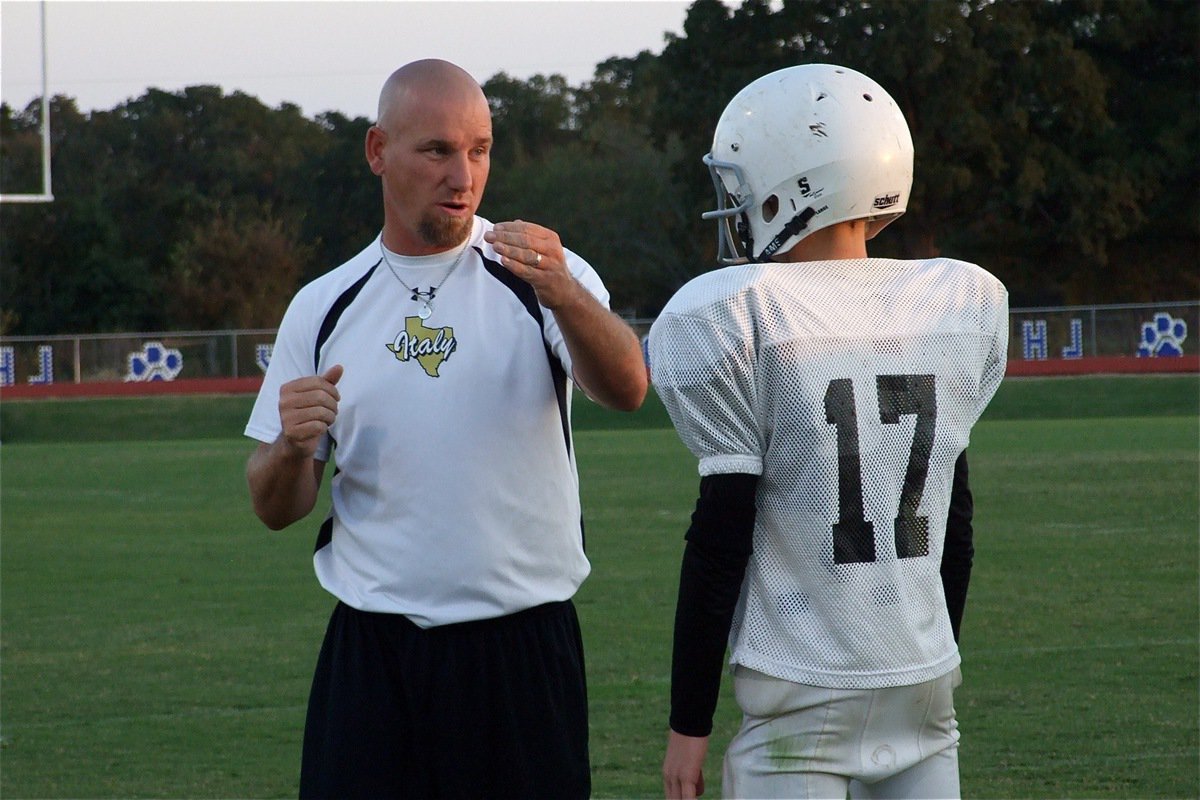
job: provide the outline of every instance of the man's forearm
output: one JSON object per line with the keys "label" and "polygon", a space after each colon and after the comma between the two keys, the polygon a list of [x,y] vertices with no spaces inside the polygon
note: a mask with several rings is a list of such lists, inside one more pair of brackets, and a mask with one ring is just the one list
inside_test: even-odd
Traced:
{"label": "man's forearm", "polygon": [[645,366],[637,336],[625,322],[595,299],[581,284],[577,284],[578,294],[569,302],[554,309],[555,318],[566,342],[573,363],[574,377],[592,399],[612,410],[636,411],[643,402],[648,386]]}
{"label": "man's forearm", "polygon": [[260,444],[247,462],[246,475],[255,513],[271,530],[281,530],[311,512],[316,503],[323,464],[302,453],[298,453],[281,437],[272,444]]}

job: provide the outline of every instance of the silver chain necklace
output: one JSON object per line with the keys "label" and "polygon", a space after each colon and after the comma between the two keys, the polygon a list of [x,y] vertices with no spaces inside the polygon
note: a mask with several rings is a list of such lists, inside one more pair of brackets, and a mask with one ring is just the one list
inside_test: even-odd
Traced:
{"label": "silver chain necklace", "polygon": [[380,236],[380,247],[382,258],[396,279],[410,294],[413,301],[422,303],[417,313],[422,320],[428,319],[432,313],[432,304],[437,292],[458,266],[470,244],[465,244],[446,273],[436,285],[431,285],[426,292],[410,286],[401,278],[399,273],[390,260],[386,249]]}

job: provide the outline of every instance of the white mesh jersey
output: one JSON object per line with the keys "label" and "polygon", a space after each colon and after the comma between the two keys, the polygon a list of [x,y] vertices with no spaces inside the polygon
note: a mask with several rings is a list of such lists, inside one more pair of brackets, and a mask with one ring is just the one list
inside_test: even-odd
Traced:
{"label": "white mesh jersey", "polygon": [[875,688],[919,683],[940,676],[959,664],[939,574],[955,459],[968,445],[969,433],[1004,377],[1007,343],[1007,291],[997,279],[976,265],[945,259],[914,261],[869,260],[749,264],[713,271],[691,281],[672,298],[651,328],[648,351],[653,383],[685,445],[698,457],[700,474],[758,473],[753,548],[730,633],[731,661],[794,682],[837,688]]}
{"label": "white mesh jersey", "polygon": [[[572,596],[591,569],[584,552],[577,474],[570,435],[571,358],[552,312],[539,305],[531,287],[508,272],[482,235],[492,224],[477,217],[462,261],[438,289],[428,320],[417,316],[418,306],[382,260],[378,238],[351,260],[299,290],[283,318],[261,391],[244,432],[268,444],[281,434],[277,397],[283,383],[343,364],[338,415],[316,458],[337,461],[331,485],[332,509],[318,536],[313,565],[322,586],[356,609],[404,614],[423,627],[496,617]],[[425,287],[441,279],[457,251],[420,258],[391,257],[409,287]],[[608,295],[593,268],[569,250],[566,255],[571,273],[607,307]]]}

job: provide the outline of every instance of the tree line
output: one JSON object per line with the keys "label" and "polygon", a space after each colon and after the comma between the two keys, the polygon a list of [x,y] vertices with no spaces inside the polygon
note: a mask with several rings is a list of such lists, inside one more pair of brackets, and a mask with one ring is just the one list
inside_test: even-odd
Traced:
{"label": "tree line", "polygon": [[[735,7],[718,0],[698,0],[689,8],[681,35],[667,35],[661,52],[608,59],[579,87],[554,74],[519,81],[502,72],[483,82],[495,117],[492,173],[480,213],[493,220],[524,218],[547,225],[594,265],[610,287],[613,309],[631,316],[652,317],[684,280],[715,267],[716,228],[699,215],[715,205],[711,180],[701,162],[721,110],[738,88],[767,71],[799,63],[837,63],[870,74],[895,97],[910,124],[916,149],[915,181],[908,214],[873,243],[872,255],[896,257],[952,256],[981,263],[1008,284],[1014,306],[1163,301],[1200,297],[1200,102],[1200,5],[1184,0],[1062,0],[1058,2],[911,0],[748,0]],[[358,252],[382,227],[379,185],[364,162],[363,142],[371,120],[331,112],[307,119],[294,104],[271,109],[250,95],[201,84],[175,92],[153,89],[110,110],[82,113],[73,98],[60,95],[50,101],[54,202],[0,205],[0,333],[28,334],[275,327],[296,288]],[[22,109],[0,106],[0,192],[34,192],[40,187],[40,100]]]}

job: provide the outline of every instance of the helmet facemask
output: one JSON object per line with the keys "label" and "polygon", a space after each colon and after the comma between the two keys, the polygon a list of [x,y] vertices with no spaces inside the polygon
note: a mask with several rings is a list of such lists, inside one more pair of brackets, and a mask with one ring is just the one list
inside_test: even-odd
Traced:
{"label": "helmet facemask", "polygon": [[[754,251],[747,212],[755,200],[741,169],[736,163],[716,160],[711,153],[705,155],[702,160],[708,168],[714,185],[717,199],[717,209],[702,213],[702,220],[718,220],[718,263],[725,266],[745,263],[750,260],[748,255]],[[736,187],[731,191],[727,189],[722,169],[736,181]],[[736,236],[731,228],[736,226]]]}
{"label": "helmet facemask", "polygon": [[[780,211],[781,200],[777,194],[770,195],[762,205],[758,204],[740,166],[735,163],[717,160],[709,153],[702,159],[710,171],[717,197],[717,209],[702,213],[704,220],[718,220],[718,262],[723,266],[766,261],[792,243],[793,238],[803,232],[808,222],[817,213],[811,205],[795,210],[795,202],[789,203],[795,212],[775,237],[756,253],[749,213],[760,213],[766,223],[772,223]],[[731,191],[727,188],[726,175],[731,176],[736,183],[736,188]],[[765,211],[766,205],[773,202],[774,209],[769,218]],[[736,237],[730,227],[736,228]]]}

